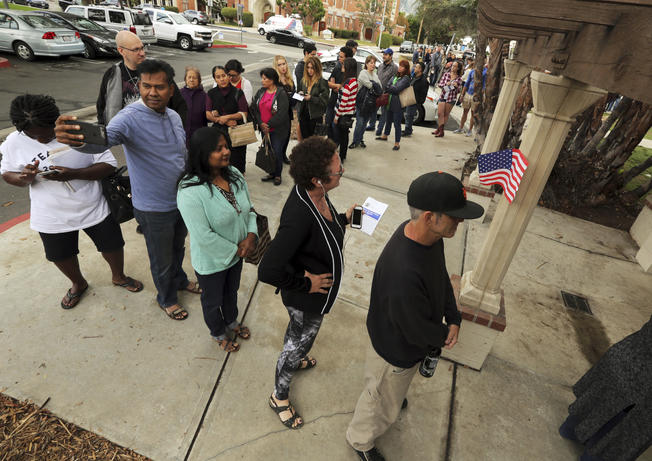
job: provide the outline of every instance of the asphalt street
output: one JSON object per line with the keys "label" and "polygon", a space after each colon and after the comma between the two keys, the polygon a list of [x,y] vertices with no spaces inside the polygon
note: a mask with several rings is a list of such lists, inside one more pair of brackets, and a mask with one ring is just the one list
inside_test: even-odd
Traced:
{"label": "asphalt street", "polygon": [[[108,67],[119,60],[111,58],[88,60],[80,56],[73,56],[66,59],[48,58],[38,58],[33,62],[25,62],[8,53],[0,53],[0,57],[8,58],[12,67],[0,69],[0,129],[10,128],[9,107],[12,100],[17,96],[28,92],[40,94],[48,94],[54,97],[62,113],[95,105],[102,76]],[[213,48],[200,51],[184,51],[179,48],[155,45],[150,46],[146,56],[152,58],[163,59],[171,64],[175,70],[177,82],[182,82],[185,66],[194,65],[200,69],[204,85],[208,88],[212,87],[211,68],[216,65],[223,65],[230,59],[239,59],[245,68],[245,77],[251,81],[255,91],[260,85],[259,70],[265,67],[271,66],[275,55],[284,55],[292,66],[302,57],[301,49],[283,45],[274,45],[256,33],[242,33],[243,42],[248,48]],[[29,211],[28,188],[19,188],[0,181],[0,224]],[[224,40],[240,43],[240,33],[232,30],[223,30]],[[120,164],[124,164],[120,147],[112,149]]]}

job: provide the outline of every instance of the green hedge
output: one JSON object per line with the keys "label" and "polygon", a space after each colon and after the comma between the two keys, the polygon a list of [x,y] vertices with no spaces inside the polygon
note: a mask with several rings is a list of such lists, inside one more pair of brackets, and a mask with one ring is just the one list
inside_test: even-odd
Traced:
{"label": "green hedge", "polygon": [[355,40],[359,40],[360,38],[360,32],[358,31],[351,31],[351,38]]}
{"label": "green hedge", "polygon": [[178,7],[172,6],[166,6],[164,7],[166,11],[171,11],[177,13],[179,12]]}
{"label": "green hedge", "polygon": [[381,49],[385,49],[391,46],[392,44],[392,38],[391,34],[383,32],[381,37],[380,46]]}
{"label": "green hedge", "polygon": [[242,16],[243,22],[243,26],[246,27],[252,27],[254,22],[253,17],[253,13],[249,12],[243,12],[243,18]]}
{"label": "green hedge", "polygon": [[392,45],[397,46],[401,45],[404,40],[402,37],[394,36],[392,36]]}
{"label": "green hedge", "polygon": [[312,26],[310,25],[304,25],[303,27],[303,31],[305,36],[311,36],[312,34]]}
{"label": "green hedge", "polygon": [[236,8],[230,7],[225,7],[221,9],[221,14],[228,23],[228,21],[235,22],[237,16],[237,12]]}

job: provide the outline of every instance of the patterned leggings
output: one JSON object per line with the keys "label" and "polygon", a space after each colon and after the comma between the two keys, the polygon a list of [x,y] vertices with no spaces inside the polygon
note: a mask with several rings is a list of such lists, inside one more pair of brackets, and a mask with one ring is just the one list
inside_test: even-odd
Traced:
{"label": "patterned leggings", "polygon": [[294,374],[299,367],[301,361],[309,352],[319,331],[323,319],[323,315],[304,312],[292,307],[286,306],[290,317],[284,340],[284,346],[277,363],[275,379],[275,397],[280,400],[285,400],[289,398],[289,391],[290,383]]}

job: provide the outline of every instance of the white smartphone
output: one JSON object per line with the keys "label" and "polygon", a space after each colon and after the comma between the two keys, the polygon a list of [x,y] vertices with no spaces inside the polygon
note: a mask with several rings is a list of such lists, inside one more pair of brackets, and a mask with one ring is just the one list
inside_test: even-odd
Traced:
{"label": "white smartphone", "polygon": [[45,176],[59,172],[57,171],[59,170],[50,169],[52,170],[47,170],[38,172],[37,175],[38,176]]}
{"label": "white smartphone", "polygon": [[356,206],[353,210],[351,221],[351,227],[356,229],[360,229],[362,226],[362,218],[363,210],[361,206]]}

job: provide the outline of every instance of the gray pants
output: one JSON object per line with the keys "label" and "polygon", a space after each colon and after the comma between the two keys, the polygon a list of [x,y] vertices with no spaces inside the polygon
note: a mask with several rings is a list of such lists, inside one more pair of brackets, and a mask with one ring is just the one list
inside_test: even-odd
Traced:
{"label": "gray pants", "polygon": [[299,367],[302,360],[309,352],[319,331],[323,319],[323,315],[304,312],[298,309],[292,307],[286,306],[290,317],[284,340],[283,350],[282,350],[277,363],[275,379],[275,397],[280,400],[285,400],[289,398],[289,391],[290,383],[294,374]]}
{"label": "gray pants", "polygon": [[370,344],[368,348],[365,369],[365,387],[360,396],[355,409],[354,415],[346,434],[347,441],[357,451],[370,451],[375,445],[375,440],[384,433],[397,419],[411,382],[419,366],[418,362],[412,368],[402,368],[391,365],[378,355]]}

